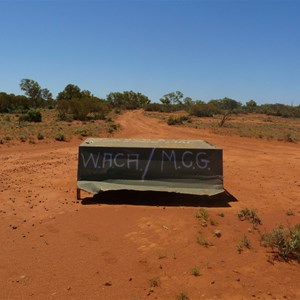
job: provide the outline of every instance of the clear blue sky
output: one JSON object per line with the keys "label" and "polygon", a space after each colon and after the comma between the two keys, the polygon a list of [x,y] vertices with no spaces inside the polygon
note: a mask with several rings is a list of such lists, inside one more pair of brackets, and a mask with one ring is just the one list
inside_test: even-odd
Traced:
{"label": "clear blue sky", "polygon": [[38,81],[42,88],[48,88],[55,96],[69,83],[77,84],[81,89],[88,89],[96,96],[104,98],[111,92],[131,90],[145,94],[153,101],[157,101],[166,93],[179,90],[189,97],[205,100],[228,97],[244,102],[253,99],[260,103],[273,103],[300,104],[300,1],[252,0],[229,1],[149,0],[121,1],[35,0],[0,0],[0,91],[9,93],[22,94],[19,85],[21,78],[28,78]]}

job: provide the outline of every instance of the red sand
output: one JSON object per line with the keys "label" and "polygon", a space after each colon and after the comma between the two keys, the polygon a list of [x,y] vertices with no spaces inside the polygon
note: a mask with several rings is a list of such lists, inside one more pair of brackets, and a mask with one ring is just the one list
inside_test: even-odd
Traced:
{"label": "red sand", "polygon": [[[84,205],[76,200],[76,183],[78,139],[68,143],[56,142],[34,144],[0,145],[1,164],[0,169],[0,227],[1,247],[0,270],[0,299],[174,299],[183,291],[192,299],[300,299],[300,264],[293,262],[288,263],[274,260],[269,249],[261,247],[259,243],[259,233],[274,228],[276,224],[292,225],[300,222],[300,148],[298,144],[210,134],[206,131],[166,125],[156,119],[146,118],[141,111],[129,111],[120,116],[121,129],[114,137],[193,139],[204,139],[224,149],[224,173],[225,187],[238,201],[229,203],[228,207],[208,207],[207,211],[218,224],[203,227],[195,216],[198,206],[157,206],[143,205],[143,198],[140,205],[120,204],[97,204]],[[237,211],[245,208],[256,209],[264,224],[254,231],[250,222],[237,220]],[[252,247],[239,254],[236,247],[245,234],[249,238]],[[213,246],[206,248],[196,243],[200,230]],[[201,275],[197,277],[190,274],[193,267],[199,267]],[[149,280],[158,277],[159,287],[152,287]],[[221,229],[221,238],[214,237],[214,229]],[[294,212],[293,217],[286,214],[288,208]],[[116,201],[122,202],[121,195],[116,194]],[[221,211],[225,217],[217,216]],[[90,195],[83,193],[84,198]]]}

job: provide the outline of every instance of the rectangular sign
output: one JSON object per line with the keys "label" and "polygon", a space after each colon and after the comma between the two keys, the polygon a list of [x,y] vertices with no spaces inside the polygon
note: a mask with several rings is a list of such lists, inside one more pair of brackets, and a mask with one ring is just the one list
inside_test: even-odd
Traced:
{"label": "rectangular sign", "polygon": [[[89,139],[79,146],[78,169],[78,187],[87,190],[88,182],[92,183],[93,187],[88,190],[91,192],[97,192],[97,185],[99,190],[116,189],[156,190],[160,191],[164,190],[178,192],[190,193],[194,194],[199,186],[199,190],[197,194],[202,194],[201,190],[201,186],[207,188],[211,183],[212,193],[217,193],[223,190],[223,178],[222,149],[218,149],[208,143],[201,141],[155,140],[119,139]],[[191,186],[192,190],[188,191]]]}

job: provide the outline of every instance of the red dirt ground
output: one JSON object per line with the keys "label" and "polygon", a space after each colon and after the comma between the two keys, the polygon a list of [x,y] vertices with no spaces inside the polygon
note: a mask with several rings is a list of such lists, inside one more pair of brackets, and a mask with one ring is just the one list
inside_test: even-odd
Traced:
{"label": "red dirt ground", "polygon": [[[122,129],[114,137],[192,139],[204,139],[224,149],[224,175],[225,187],[238,201],[228,203],[227,207],[217,203],[205,209],[218,224],[202,227],[195,215],[199,206],[180,206],[156,205],[143,205],[144,194],[140,194],[140,205],[132,205],[129,198],[122,204],[99,203],[88,205],[76,201],[76,183],[78,140],[68,142],[46,142],[35,144],[0,145],[0,230],[1,244],[0,267],[0,299],[175,299],[182,291],[191,299],[300,299],[300,263],[274,260],[269,249],[260,246],[258,233],[273,229],[277,224],[292,225],[300,222],[300,144],[227,136],[213,135],[207,131],[166,125],[155,119],[145,117],[142,111],[130,111],[120,116],[118,121]],[[245,207],[256,210],[263,223],[255,231],[249,222],[237,220],[237,212]],[[236,247],[245,234],[249,239],[252,247],[239,254]],[[206,248],[196,243],[200,230],[214,246]],[[190,273],[193,267],[199,267],[201,275],[196,277]],[[122,194],[116,193],[113,197],[119,203],[123,201]],[[212,234],[215,229],[221,230],[222,237],[218,238]],[[289,217],[285,212],[289,209],[295,214]],[[151,288],[151,280],[159,285]]]}

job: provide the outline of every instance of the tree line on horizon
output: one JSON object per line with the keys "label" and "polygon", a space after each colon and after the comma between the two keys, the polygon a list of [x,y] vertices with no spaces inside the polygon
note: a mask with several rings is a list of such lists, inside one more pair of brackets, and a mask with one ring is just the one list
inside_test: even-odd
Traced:
{"label": "tree line on horizon", "polygon": [[278,116],[300,118],[300,105],[294,106],[276,103],[258,105],[255,100],[250,100],[243,105],[241,102],[227,97],[220,99],[213,99],[206,102],[201,100],[194,100],[189,97],[184,97],[183,93],[179,91],[168,93],[162,96],[159,103],[152,102],[149,98],[141,93],[132,91],[114,92],[109,93],[105,99],[101,99],[95,96],[88,90],[81,90],[77,85],[69,84],[59,93],[55,99],[50,91],[46,88],[42,88],[37,81],[29,79],[22,79],[20,83],[20,88],[26,95],[17,95],[0,92],[0,113],[25,113],[34,111],[43,108],[58,109],[58,118],[61,120],[77,120],[104,119],[107,114],[113,109],[117,111],[125,109],[144,109],[148,111],[171,112],[182,110],[186,111],[191,115],[199,117],[210,117],[217,114],[238,113],[261,113]]}

